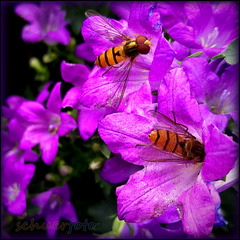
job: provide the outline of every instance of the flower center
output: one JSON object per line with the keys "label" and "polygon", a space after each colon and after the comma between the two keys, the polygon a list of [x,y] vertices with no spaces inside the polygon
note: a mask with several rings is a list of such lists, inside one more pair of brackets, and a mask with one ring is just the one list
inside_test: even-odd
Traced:
{"label": "flower center", "polygon": [[51,120],[48,128],[49,132],[53,134],[54,135],[56,134],[58,130],[61,125],[61,118],[58,116],[55,117],[55,118]]}
{"label": "flower center", "polygon": [[53,193],[50,198],[49,201],[49,206],[50,210],[56,210],[63,205],[63,200],[61,196],[57,194]]}
{"label": "flower center", "polygon": [[20,190],[20,185],[16,183],[14,183],[10,186],[6,187],[3,188],[3,192],[2,192],[5,197],[7,198],[10,203],[14,201],[15,201],[19,194]]}
{"label": "flower center", "polygon": [[223,114],[227,113],[226,108],[229,104],[231,93],[231,92],[226,89],[224,89],[220,96],[217,96],[213,97],[213,100],[207,104],[211,112],[215,113],[216,114]]}
{"label": "flower center", "polygon": [[213,33],[209,33],[207,37],[207,39],[206,39],[203,37],[201,37],[201,43],[203,47],[208,48],[212,48],[216,47],[216,40],[219,34],[218,28],[216,26],[213,31],[211,32]]}

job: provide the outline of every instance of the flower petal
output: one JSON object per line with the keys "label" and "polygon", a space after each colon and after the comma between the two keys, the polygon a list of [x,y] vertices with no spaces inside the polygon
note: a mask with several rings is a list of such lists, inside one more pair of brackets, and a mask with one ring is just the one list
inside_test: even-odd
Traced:
{"label": "flower petal", "polygon": [[58,145],[59,139],[58,135],[54,135],[54,136],[44,141],[41,141],[40,144],[40,149],[42,153],[42,158],[45,164],[51,165],[53,162],[57,154],[58,149]]}
{"label": "flower petal", "polygon": [[20,118],[20,122],[26,121],[28,123],[34,123],[39,122],[39,120],[43,115],[44,117],[46,109],[43,106],[43,105],[37,102],[32,101],[29,101],[25,102],[19,107],[18,112],[17,112]]}
{"label": "flower petal", "polygon": [[70,201],[67,201],[64,206],[62,210],[61,211],[61,217],[63,217],[65,219],[74,223],[77,223],[78,221],[77,215],[75,209],[73,205]]}
{"label": "flower petal", "polygon": [[220,192],[224,191],[230,187],[239,180],[239,158],[235,163],[235,165],[233,169],[226,175],[226,179],[222,180],[219,180],[214,182],[215,188],[216,188],[218,192]]}
{"label": "flower petal", "polygon": [[94,133],[96,130],[98,126],[98,122],[102,120],[104,116],[105,112],[105,110],[103,109],[94,109],[86,108],[82,107],[78,112],[78,127],[80,135],[85,141],[89,139]]}
{"label": "flower petal", "polygon": [[43,39],[46,43],[51,44],[56,44],[54,43],[55,41],[60,43],[64,45],[65,45],[69,44],[71,36],[70,35],[69,31],[65,28],[62,28],[58,29],[58,30],[54,32],[49,32],[46,36],[45,35]]}
{"label": "flower petal", "polygon": [[112,1],[110,5],[111,10],[118,16],[119,16],[121,20],[122,19],[128,20],[130,12],[130,10],[131,2],[114,2]]}
{"label": "flower petal", "polygon": [[89,68],[84,65],[80,64],[76,64],[68,63],[64,61],[62,61],[61,66],[61,73],[63,80],[72,84],[76,87],[80,89],[85,81],[88,79],[89,73],[90,73]]}
{"label": "flower petal", "polygon": [[52,191],[51,190],[41,193],[39,193],[39,194],[32,198],[31,199],[31,203],[40,207],[41,207],[41,209],[38,214],[38,215],[42,215],[46,204],[47,204],[50,197],[52,193]]}
{"label": "flower petal", "polygon": [[139,158],[138,149],[134,146],[137,144],[145,144],[149,142],[148,134],[150,133],[153,127],[153,122],[149,119],[139,115],[123,113],[117,113],[106,116],[99,124],[99,128],[98,131],[101,137],[105,142],[110,150],[114,153],[121,153],[122,158],[127,161],[134,164],[140,165],[144,165],[146,162]]}
{"label": "flower petal", "polygon": [[76,56],[82,59],[90,62],[94,62],[96,59],[96,57],[94,53],[93,52],[92,46],[91,48],[87,43],[82,43],[78,45],[76,46],[78,47],[76,47],[74,52]]}
{"label": "flower petal", "polygon": [[28,161],[35,162],[39,159],[39,155],[32,150],[31,149],[27,149],[27,151],[26,149],[23,156],[24,160]]}
{"label": "flower petal", "polygon": [[11,202],[8,206],[8,211],[12,214],[17,215],[21,215],[25,212],[26,208],[26,197],[24,191],[20,191],[15,201]]}
{"label": "flower petal", "polygon": [[24,3],[17,5],[17,7],[15,9],[15,13],[21,17],[25,20],[31,22],[37,21],[39,16],[40,10],[38,6],[34,4],[28,3]]}
{"label": "flower petal", "polygon": [[209,128],[204,128],[203,135],[203,141],[205,148],[206,155],[204,161],[203,167],[201,173],[204,181],[212,181],[220,179],[229,173],[229,171],[233,168],[236,161],[238,157],[238,144],[229,137],[221,132],[212,124],[207,127]]}
{"label": "flower petal", "polygon": [[197,180],[193,187],[184,192],[181,196],[177,199],[176,204],[180,211],[182,216],[182,220],[183,228],[184,232],[196,238],[201,238],[208,237],[213,229],[213,225],[215,220],[215,211],[214,202],[210,193],[207,187],[203,181]]}
{"label": "flower petal", "polygon": [[26,129],[20,142],[19,148],[24,149],[28,149],[34,146],[42,141],[46,141],[48,139],[52,137],[52,135],[48,130],[48,126],[41,124],[43,125],[31,125]]}
{"label": "flower petal", "polygon": [[203,103],[205,102],[205,99],[206,95],[212,96],[210,95],[213,93],[218,85],[219,80],[218,76],[214,73],[210,71],[210,67],[207,60],[201,57],[190,57],[192,58],[188,58],[182,62],[182,66],[188,77],[190,84],[191,90],[196,98],[197,98],[198,102]]}
{"label": "flower petal", "polygon": [[74,118],[70,115],[66,113],[62,112],[61,114],[60,112],[61,121],[61,125],[58,130],[57,134],[60,136],[64,136],[71,132],[73,129],[77,127],[77,125]]}
{"label": "flower petal", "polygon": [[227,127],[228,121],[230,118],[231,117],[226,115],[220,114],[215,114],[210,111],[206,105],[202,104],[200,104],[199,107],[202,116],[206,124],[206,125],[210,125],[211,123],[215,125],[220,131],[222,131]]}
{"label": "flower petal", "polygon": [[117,203],[118,201],[118,215],[120,220],[124,220],[127,222],[141,222],[147,219],[158,217],[165,212],[170,204],[175,201],[182,192],[193,186],[195,180],[202,166],[198,164],[192,164],[188,165],[175,163],[163,162],[165,163],[154,163],[150,164],[142,170],[139,171],[131,175],[127,183],[119,189],[115,189],[118,196]]}
{"label": "flower petal", "polygon": [[131,174],[132,174],[142,169],[142,167],[129,163],[125,161],[121,158],[119,154],[118,154],[107,160],[106,161],[100,173],[100,176],[106,181],[107,181],[112,184],[118,184],[123,182],[127,180]]}
{"label": "flower petal", "polygon": [[128,21],[128,27],[135,33],[147,32],[147,35],[154,36],[159,36],[159,35],[162,31],[162,27],[160,21],[160,15],[156,7],[156,5],[151,2],[132,2],[130,9],[130,13]]}
{"label": "flower petal", "polygon": [[56,233],[57,229],[58,225],[59,227],[60,216],[60,212],[57,212],[53,214],[52,212],[46,212],[45,216],[46,226],[47,234],[48,238],[52,239],[55,238]]}
{"label": "flower petal", "polygon": [[28,42],[37,42],[41,40],[42,40],[41,30],[40,29],[38,25],[33,25],[34,24],[30,25],[26,25],[25,27],[23,27],[22,31],[21,36],[23,40],[23,41]]}
{"label": "flower petal", "polygon": [[202,49],[202,45],[197,41],[196,42],[196,37],[194,33],[194,29],[192,27],[188,26],[181,22],[172,27],[168,32],[170,36],[181,44],[189,48],[191,48]]}
{"label": "flower petal", "polygon": [[159,111],[167,116],[171,119],[173,119],[172,110],[173,110],[176,117],[176,122],[186,125],[190,128],[193,126],[198,129],[202,129],[202,120],[199,109],[198,104],[195,98],[191,95],[190,90],[190,86],[186,75],[182,68],[176,68],[167,73],[160,86],[158,93],[158,101],[159,107],[158,111]]}
{"label": "flower petal", "polygon": [[162,79],[169,70],[174,58],[175,54],[175,53],[167,40],[163,37],[159,38],[154,55],[154,56],[151,67],[150,66],[149,80],[152,90],[157,90]]}
{"label": "flower petal", "polygon": [[47,109],[48,109],[56,113],[60,113],[62,101],[60,89],[61,87],[61,82],[57,82],[59,83],[56,83],[48,99],[47,104]]}
{"label": "flower petal", "polygon": [[67,107],[71,107],[75,109],[79,107],[78,103],[80,99],[80,90],[78,88],[74,87],[70,89],[65,95],[62,102],[62,106],[63,108]]}
{"label": "flower petal", "polygon": [[54,82],[50,81],[46,83],[43,87],[41,91],[36,98],[36,101],[42,104],[43,104],[45,100],[46,100],[49,95],[49,92],[48,87]]}

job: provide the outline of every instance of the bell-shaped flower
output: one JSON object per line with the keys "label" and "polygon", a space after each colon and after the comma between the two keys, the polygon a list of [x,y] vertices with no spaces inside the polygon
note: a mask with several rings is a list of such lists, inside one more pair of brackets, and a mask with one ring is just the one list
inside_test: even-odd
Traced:
{"label": "bell-shaped flower", "polygon": [[71,132],[76,126],[74,118],[68,114],[61,111],[62,99],[61,100],[60,87],[61,83],[59,81],[54,87],[48,99],[46,108],[41,104],[37,102],[33,101],[24,102],[18,109],[18,119],[26,128],[23,134],[23,136],[20,142],[20,147],[25,148],[32,147],[40,143],[40,150],[42,153],[42,157],[43,161],[47,164],[52,164],[57,154],[58,148],[59,137],[64,136]]}
{"label": "bell-shaped flower", "polygon": [[172,3],[159,2],[158,6],[163,26],[174,40],[186,47],[191,48],[192,53],[198,51],[204,51],[205,54],[211,58],[226,49],[229,43],[230,43],[239,36],[238,29],[238,7],[236,3],[232,2],[221,2],[217,3],[211,2],[170,2]]}
{"label": "bell-shaped flower", "polygon": [[58,187],[52,188],[49,190],[45,192],[40,193],[36,196],[31,199],[31,203],[40,207],[41,208],[37,215],[34,217],[37,219],[41,218],[39,217],[44,217],[47,231],[47,234],[49,238],[54,238],[56,234],[57,228],[59,224],[60,218],[63,218],[71,223],[77,223],[78,221],[75,209],[70,200],[70,190],[66,182],[62,187]]}
{"label": "bell-shaped flower", "polygon": [[23,41],[28,42],[38,42],[42,40],[49,45],[53,45],[59,42],[64,45],[67,45],[70,41],[70,34],[66,27],[67,24],[69,24],[69,21],[65,21],[66,12],[61,10],[61,4],[54,2],[40,2],[40,6],[32,3],[22,3],[18,5],[15,9],[15,13],[25,20],[29,22],[22,30],[22,37]]}
{"label": "bell-shaped flower", "polygon": [[192,93],[195,97],[200,105],[201,113],[208,125],[213,122],[222,132],[227,125],[228,121],[231,117],[238,123],[238,109],[239,87],[239,64],[229,65],[223,59],[219,64],[219,60],[215,60],[209,64],[208,61],[201,57],[192,57],[188,58],[182,62],[182,66],[187,75],[188,76]]}
{"label": "bell-shaped flower", "polygon": [[[122,158],[131,163],[144,166],[142,170],[138,171],[130,176],[128,182],[116,189],[119,219],[128,222],[133,222],[138,223],[146,220],[163,216],[163,214],[167,214],[167,219],[177,220],[175,217],[177,213],[182,221],[183,231],[187,234],[194,237],[206,237],[210,235],[215,221],[215,205],[214,190],[210,191],[207,183],[210,181],[217,181],[229,173],[229,171],[233,168],[238,156],[238,144],[229,137],[218,130],[216,126],[212,124],[207,126],[204,122],[201,116],[197,101],[190,93],[190,86],[186,75],[181,68],[177,68],[170,71],[164,78],[160,86],[158,93],[158,111],[173,120],[171,121],[167,120],[162,122],[146,113],[141,115],[130,113],[117,113],[109,115],[102,120],[99,125],[99,134],[113,153],[120,153]],[[202,160],[196,162],[187,160],[183,157],[174,154],[154,147],[148,136],[151,131],[162,126],[169,131],[174,131],[174,121],[171,110],[173,110],[176,118],[176,122],[188,128],[188,132],[204,145],[204,152],[198,157]]]}
{"label": "bell-shaped flower", "polygon": [[3,206],[5,206],[10,213],[16,215],[21,215],[25,212],[26,208],[27,188],[30,182],[33,177],[35,170],[35,166],[32,164],[25,164],[21,161],[16,161],[17,157],[16,154],[12,154],[4,159],[1,165],[2,170],[1,173],[1,195],[2,193],[1,201]]}

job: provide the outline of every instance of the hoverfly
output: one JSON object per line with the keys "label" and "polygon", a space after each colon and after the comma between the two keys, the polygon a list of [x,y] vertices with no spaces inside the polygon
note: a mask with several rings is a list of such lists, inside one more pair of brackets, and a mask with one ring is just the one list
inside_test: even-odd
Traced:
{"label": "hoverfly", "polygon": [[[149,53],[151,44],[150,40],[146,36],[140,35],[136,37],[132,38],[126,35],[119,29],[112,24],[104,17],[95,11],[93,10],[88,10],[84,13],[88,19],[94,30],[99,36],[109,40],[109,41],[117,39],[117,38],[122,39],[122,43],[114,47],[110,48],[98,56],[95,62],[96,65],[102,68],[105,67],[109,67],[103,74],[102,76],[112,68],[118,68],[114,74],[112,79],[113,85],[113,90],[108,92],[108,99],[107,104],[112,107],[116,110],[120,104],[123,98],[128,81],[130,72],[134,61],[136,62],[136,58],[141,54],[145,55]],[[114,66],[120,63],[120,66]]]}
{"label": "hoverfly", "polygon": [[139,157],[146,161],[159,162],[166,162],[173,161],[178,162],[184,160],[184,162],[193,162],[191,163],[203,162],[205,157],[204,144],[198,140],[195,136],[188,132],[188,128],[184,125],[176,122],[176,118],[172,110],[174,121],[169,118],[165,115],[159,112],[149,111],[151,115],[155,116],[158,122],[154,127],[154,129],[150,132],[149,137],[151,144],[138,144],[135,146],[142,146],[139,150]]}

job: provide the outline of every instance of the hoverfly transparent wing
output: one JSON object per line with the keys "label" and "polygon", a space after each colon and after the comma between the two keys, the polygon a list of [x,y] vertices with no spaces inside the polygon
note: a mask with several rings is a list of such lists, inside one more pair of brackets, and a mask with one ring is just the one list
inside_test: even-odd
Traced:
{"label": "hoverfly transparent wing", "polygon": [[[156,118],[158,122],[158,123],[155,124],[154,128],[158,130],[168,130],[176,133],[180,135],[184,135],[185,137],[187,136],[192,137],[192,134],[189,133],[187,127],[174,121],[165,115],[159,112],[152,110],[148,111],[147,114],[151,116]],[[174,118],[176,117],[173,114]]]}
{"label": "hoverfly transparent wing", "polygon": [[186,161],[183,157],[177,154],[170,152],[168,152],[158,148],[158,147],[153,144],[149,144],[149,145],[140,146],[142,145],[135,146],[139,148],[139,152],[138,153],[139,157],[145,161],[154,162],[181,162],[185,163]]}
{"label": "hoverfly transparent wing", "polygon": [[133,60],[129,60],[125,66],[117,68],[117,69],[114,73],[111,83],[109,87],[108,96],[109,96],[107,100],[107,105],[113,107],[116,111],[119,106],[124,96],[124,95],[128,81],[131,69],[133,64]]}
{"label": "hoverfly transparent wing", "polygon": [[114,26],[103,16],[97,12],[93,10],[87,10],[85,13],[86,16],[89,20],[92,28],[97,34],[106,39],[110,41],[116,39],[116,38],[120,38],[124,40],[127,40],[128,38],[125,34],[121,32],[118,28]]}

